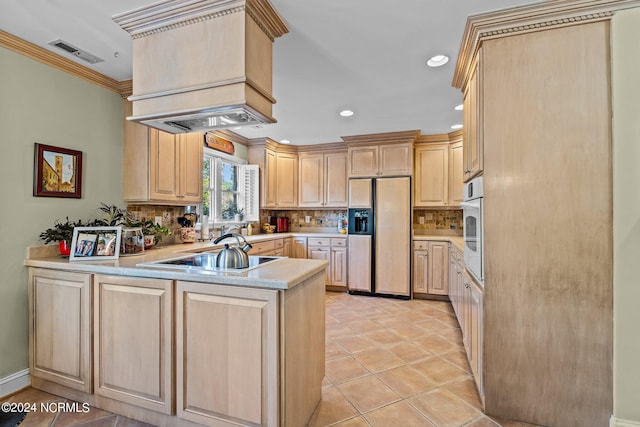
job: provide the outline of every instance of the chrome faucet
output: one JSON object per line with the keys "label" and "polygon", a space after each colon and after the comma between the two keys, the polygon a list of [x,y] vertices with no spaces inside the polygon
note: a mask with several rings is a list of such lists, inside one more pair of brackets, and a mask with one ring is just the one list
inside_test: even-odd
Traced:
{"label": "chrome faucet", "polygon": [[228,230],[226,224],[222,224],[221,227],[221,236],[227,234],[231,233],[235,233],[240,234],[241,231],[239,226],[235,225],[229,225],[228,228],[229,226]]}

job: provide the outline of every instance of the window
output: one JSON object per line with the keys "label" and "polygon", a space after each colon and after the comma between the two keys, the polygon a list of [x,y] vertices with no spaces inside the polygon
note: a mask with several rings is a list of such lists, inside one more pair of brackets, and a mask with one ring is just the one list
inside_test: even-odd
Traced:
{"label": "window", "polygon": [[217,223],[234,222],[234,218],[237,213],[243,213],[243,222],[259,221],[258,200],[258,165],[247,165],[244,160],[205,148],[203,167],[203,202],[200,208],[201,215],[208,215],[211,222]]}

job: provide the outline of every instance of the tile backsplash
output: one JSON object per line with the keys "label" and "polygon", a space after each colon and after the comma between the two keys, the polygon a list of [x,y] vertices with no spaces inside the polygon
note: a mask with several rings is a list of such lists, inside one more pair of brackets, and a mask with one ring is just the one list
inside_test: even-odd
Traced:
{"label": "tile backsplash", "polygon": [[463,210],[435,210],[419,209],[415,208],[413,212],[413,222],[414,232],[419,233],[424,233],[437,230],[447,230],[454,231],[458,234],[461,234],[463,230]]}
{"label": "tile backsplash", "polygon": [[180,228],[181,228],[176,219],[185,213],[185,207],[181,206],[142,205],[129,204],[127,209],[137,221],[149,220],[154,221],[156,217],[162,217],[162,221],[161,225],[166,227],[173,231],[172,235],[168,236],[163,239],[162,244],[168,244],[179,243]]}
{"label": "tile backsplash", "polygon": [[[348,212],[347,209],[325,210],[297,210],[293,211],[269,210],[260,210],[260,224],[267,223],[273,217],[288,217],[291,231],[304,231],[308,229],[326,228],[336,232],[338,223],[343,217],[346,218]],[[309,222],[305,222],[308,216]]]}
{"label": "tile backsplash", "polygon": [[[336,231],[339,220],[348,215],[347,209],[324,210],[278,210],[260,209],[260,224],[267,223],[273,217],[288,217],[291,231],[308,232],[327,231]],[[427,234],[434,231],[461,234],[463,229],[463,215],[462,210],[438,210],[413,208],[413,229],[416,234]],[[127,209],[139,220],[153,220],[157,217],[163,217],[162,224],[172,230],[173,234],[163,239],[163,244],[179,243],[179,233],[180,227],[176,219],[184,214],[185,207],[148,205],[128,205]],[[305,222],[308,216],[309,222]]]}

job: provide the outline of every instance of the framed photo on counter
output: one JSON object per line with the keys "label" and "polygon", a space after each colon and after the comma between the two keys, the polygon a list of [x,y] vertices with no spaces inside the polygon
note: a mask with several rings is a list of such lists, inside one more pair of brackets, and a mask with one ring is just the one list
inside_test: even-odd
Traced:
{"label": "framed photo on counter", "polygon": [[90,260],[94,261],[99,260],[104,260],[119,259],[122,228],[118,226],[105,226],[103,227],[75,227],[71,246],[70,261]]}

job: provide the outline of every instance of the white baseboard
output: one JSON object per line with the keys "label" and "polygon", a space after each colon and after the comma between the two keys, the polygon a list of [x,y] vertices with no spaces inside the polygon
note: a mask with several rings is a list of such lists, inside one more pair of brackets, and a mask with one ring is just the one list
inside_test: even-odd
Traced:
{"label": "white baseboard", "polygon": [[640,421],[634,421],[617,419],[616,417],[612,416],[610,420],[610,422],[609,426],[612,427],[640,427]]}
{"label": "white baseboard", "polygon": [[0,398],[16,392],[30,385],[30,380],[29,369],[23,370],[0,379]]}

